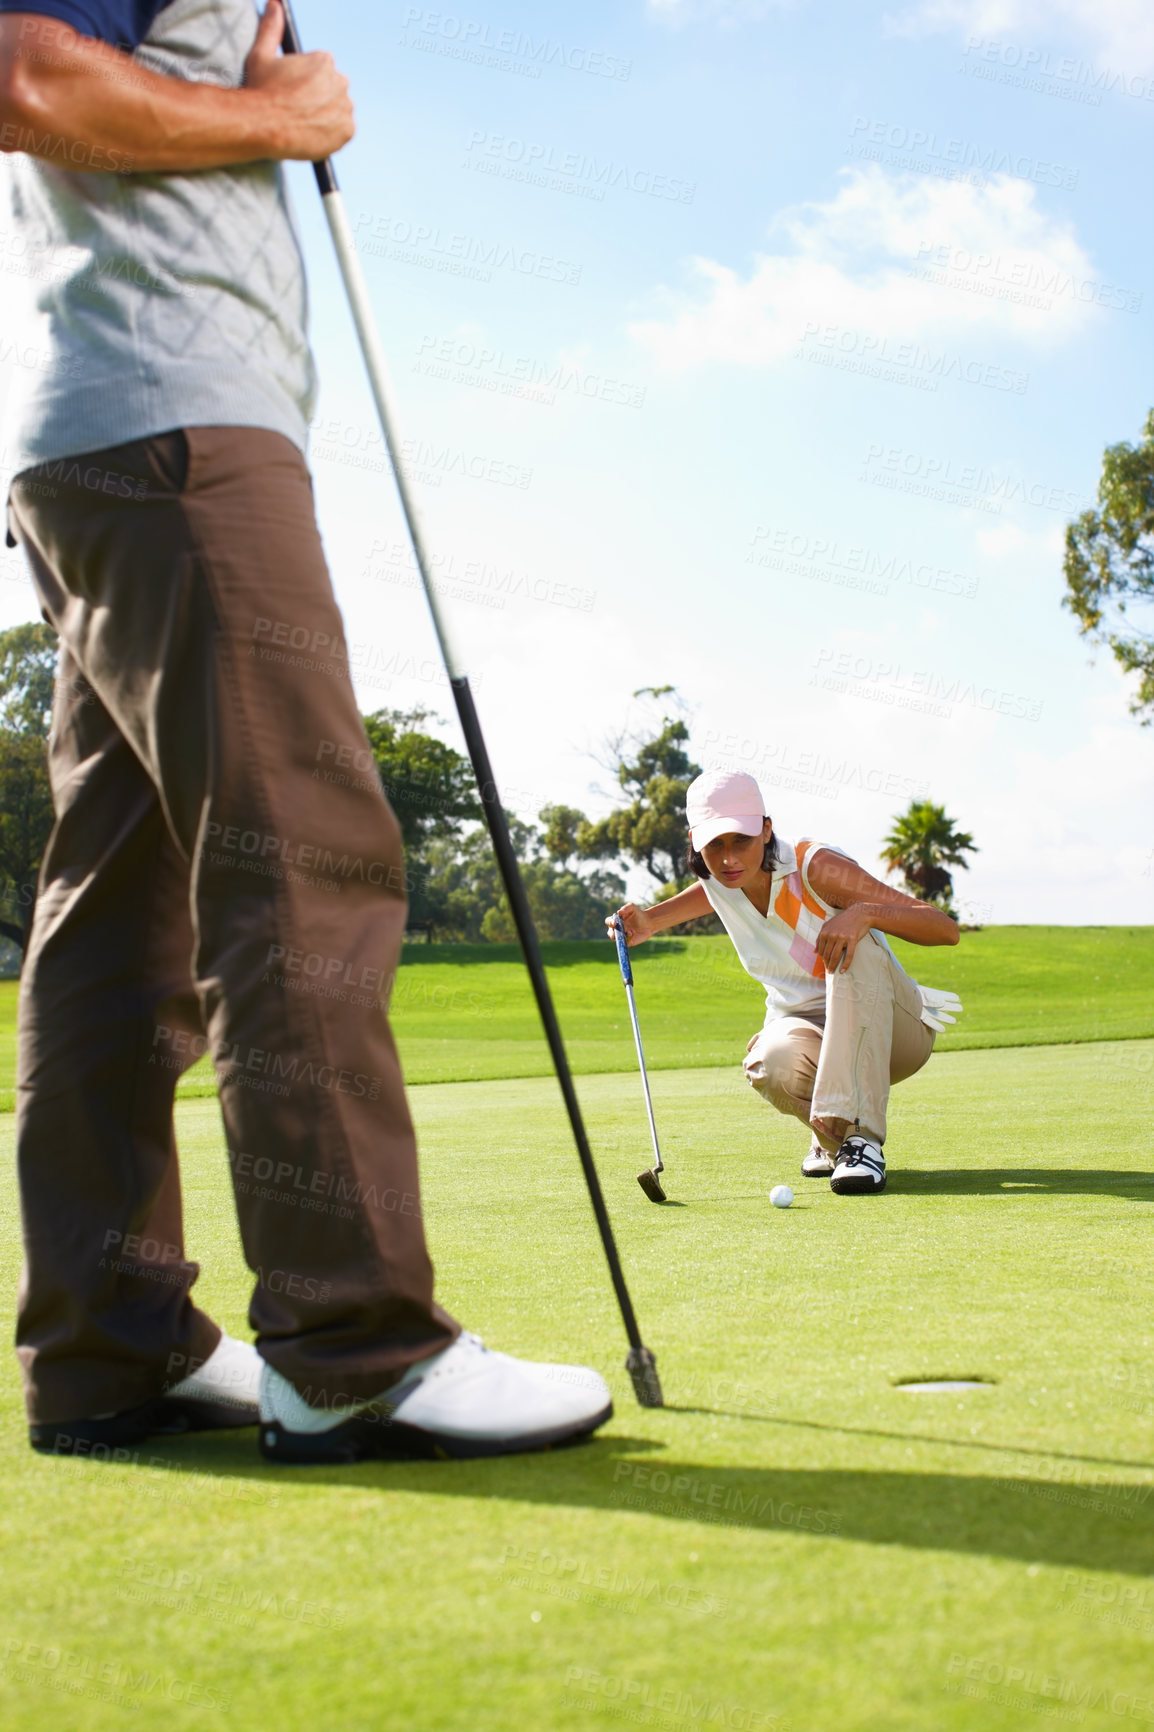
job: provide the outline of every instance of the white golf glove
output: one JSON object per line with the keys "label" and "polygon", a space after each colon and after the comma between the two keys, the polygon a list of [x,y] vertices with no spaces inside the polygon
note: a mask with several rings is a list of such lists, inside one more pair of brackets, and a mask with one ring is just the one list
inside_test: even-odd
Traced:
{"label": "white golf glove", "polygon": [[936,1032],[942,1032],[946,1025],[955,1023],[957,1015],[961,1014],[964,1008],[956,993],[926,987],[919,984],[918,991],[922,1001],[921,1022]]}

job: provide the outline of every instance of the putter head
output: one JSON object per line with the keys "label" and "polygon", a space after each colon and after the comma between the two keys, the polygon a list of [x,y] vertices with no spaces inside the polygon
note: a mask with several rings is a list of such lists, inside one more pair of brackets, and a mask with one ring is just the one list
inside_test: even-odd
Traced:
{"label": "putter head", "polygon": [[641,1346],[630,1350],[626,1362],[626,1368],[631,1378],[638,1403],[644,1407],[660,1408],[664,1406],[663,1394],[658,1376],[655,1356],[648,1348]]}
{"label": "putter head", "polygon": [[648,1198],[655,1203],[667,1202],[667,1198],[658,1176],[655,1170],[648,1169],[638,1174],[638,1182]]}

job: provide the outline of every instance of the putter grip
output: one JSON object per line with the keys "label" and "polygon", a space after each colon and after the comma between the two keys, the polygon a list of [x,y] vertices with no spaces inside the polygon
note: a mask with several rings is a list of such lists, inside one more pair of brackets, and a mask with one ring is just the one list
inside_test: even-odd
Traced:
{"label": "putter grip", "polygon": [[629,986],[633,984],[633,978],[630,957],[624,927],[618,918],[614,926],[613,931],[621,973],[625,985]]}

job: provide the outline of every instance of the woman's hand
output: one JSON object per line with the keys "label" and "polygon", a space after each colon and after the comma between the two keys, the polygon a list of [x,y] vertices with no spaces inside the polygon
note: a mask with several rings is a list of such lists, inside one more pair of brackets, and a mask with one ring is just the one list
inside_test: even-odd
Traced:
{"label": "woman's hand", "polygon": [[614,936],[614,925],[618,920],[625,928],[627,947],[633,947],[644,942],[653,936],[655,929],[649,917],[650,911],[640,909],[628,902],[607,918],[605,922],[610,938]]}
{"label": "woman's hand", "polygon": [[856,904],[841,910],[824,923],[815,947],[829,974],[849,969],[858,943],[873,929],[873,913],[867,905]]}

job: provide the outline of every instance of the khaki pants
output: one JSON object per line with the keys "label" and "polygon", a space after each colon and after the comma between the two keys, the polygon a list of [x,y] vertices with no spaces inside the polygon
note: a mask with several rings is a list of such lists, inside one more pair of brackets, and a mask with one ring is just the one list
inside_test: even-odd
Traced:
{"label": "khaki pants", "polygon": [[873,933],[858,945],[850,969],[826,977],[826,1014],[771,1019],[754,1039],[743,1063],[746,1076],[752,1087],[780,1112],[790,1114],[813,1128],[816,1140],[832,1152],[856,1128],[880,1143],[885,1140],[888,1097],[891,1084],[908,1078],[926,1063],[934,1047],[935,1033],[921,1022],[921,998],[913,981],[899,968]]}
{"label": "khaki pants", "polygon": [[16,1333],[30,1419],[47,1423],[121,1410],[156,1396],[214,1349],[220,1330],[189,1298],[198,1268],[185,1258],[172,1100],[179,1075],[205,1049],[213,1054],[244,1254],[256,1278],[249,1314],[260,1352],[316,1405],[372,1397],[454,1338],[458,1325],[436,1306],[421,1214],[415,1142],[383,999],[397,966],[406,913],[400,833],[368,754],[302,456],[283,436],[247,428],[194,428],[24,472],[12,485],[10,518],[61,646],[49,757],[56,821],[46,852],[19,1004],[18,1163],[26,1254]]}

